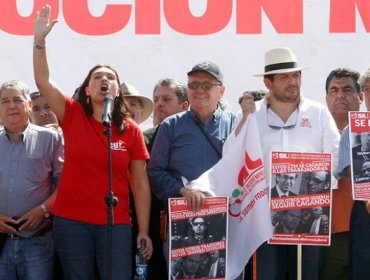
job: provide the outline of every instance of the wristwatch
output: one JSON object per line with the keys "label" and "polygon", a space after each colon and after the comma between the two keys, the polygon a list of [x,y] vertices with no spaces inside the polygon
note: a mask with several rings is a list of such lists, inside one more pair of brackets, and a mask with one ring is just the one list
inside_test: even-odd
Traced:
{"label": "wristwatch", "polygon": [[39,206],[43,209],[44,213],[44,217],[47,219],[50,218],[50,213],[44,204],[42,204]]}

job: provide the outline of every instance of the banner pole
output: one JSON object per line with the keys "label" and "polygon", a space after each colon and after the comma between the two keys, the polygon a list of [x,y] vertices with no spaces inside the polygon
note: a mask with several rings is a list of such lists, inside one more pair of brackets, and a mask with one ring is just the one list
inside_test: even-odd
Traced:
{"label": "banner pole", "polygon": [[302,278],[302,245],[300,244],[298,245],[297,246],[297,280],[301,280]]}
{"label": "banner pole", "polygon": [[257,254],[255,251],[252,256],[252,278],[253,280],[257,280]]}

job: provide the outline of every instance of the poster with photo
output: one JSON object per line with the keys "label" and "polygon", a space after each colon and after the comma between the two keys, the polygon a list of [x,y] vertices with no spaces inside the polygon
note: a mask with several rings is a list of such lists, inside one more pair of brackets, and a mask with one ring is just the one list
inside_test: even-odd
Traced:
{"label": "poster with photo", "polygon": [[185,198],[169,198],[169,220],[170,256],[169,279],[226,279],[226,275],[227,271],[226,262],[228,207],[228,197],[207,197],[205,205],[203,208],[196,212],[191,211]]}
{"label": "poster with photo", "polygon": [[272,151],[271,156],[270,193],[270,201],[271,221],[274,228],[274,232],[273,236],[267,243],[274,244],[330,245],[331,211],[331,195],[332,157],[330,153],[312,153],[290,152],[282,152]]}
{"label": "poster with photo", "polygon": [[358,200],[370,200],[370,112],[349,112],[349,117],[350,121],[349,125],[350,135],[350,148],[352,171],[352,191],[353,199]]}

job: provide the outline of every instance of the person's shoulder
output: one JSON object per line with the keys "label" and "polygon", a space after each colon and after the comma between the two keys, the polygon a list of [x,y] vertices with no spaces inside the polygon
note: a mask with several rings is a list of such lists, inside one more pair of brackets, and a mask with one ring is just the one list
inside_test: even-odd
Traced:
{"label": "person's shoulder", "polygon": [[289,191],[289,196],[297,196],[297,194],[295,192]]}
{"label": "person's shoulder", "polygon": [[128,117],[127,116],[124,120],[124,121],[127,125],[127,128],[126,129],[131,132],[136,132],[134,133],[138,132],[142,133],[142,132],[139,126],[135,121]]}
{"label": "person's shoulder", "polygon": [[264,97],[263,99],[256,101],[255,102],[256,107],[256,111],[260,111],[261,109],[266,108],[266,104],[265,106],[266,102]]}
{"label": "person's shoulder", "polygon": [[32,123],[29,123],[29,130],[34,132],[37,133],[48,134],[53,135],[57,135],[60,133],[54,129],[47,127],[36,125]]}
{"label": "person's shoulder", "polygon": [[25,133],[26,137],[33,137],[37,135],[38,140],[39,139],[45,139],[43,140],[49,139],[46,141],[54,141],[63,143],[63,134],[55,129],[36,125],[32,123],[29,123],[27,130]]}
{"label": "person's shoulder", "polygon": [[347,134],[348,136],[349,132],[349,125],[347,125],[342,131],[342,135]]}
{"label": "person's shoulder", "polygon": [[221,115],[229,116],[234,117],[238,114],[237,113],[233,111],[226,109],[222,110],[222,108],[220,111]]}
{"label": "person's shoulder", "polygon": [[283,233],[284,229],[283,231],[283,224],[279,223],[275,226],[274,231],[274,233]]}
{"label": "person's shoulder", "polygon": [[162,128],[162,126],[173,127],[177,127],[178,125],[186,123],[193,118],[193,117],[192,113],[188,110],[189,111],[185,111],[174,114],[168,117],[164,120],[162,122],[160,125]]}
{"label": "person's shoulder", "polygon": [[155,133],[158,128],[158,126],[154,126],[156,127],[152,127],[147,129],[143,131],[144,136],[146,136],[150,137]]}
{"label": "person's shoulder", "polygon": [[219,117],[231,117],[235,118],[237,115],[237,113],[228,109],[229,108],[225,108],[217,107],[216,111],[214,112],[214,116]]}
{"label": "person's shoulder", "polygon": [[352,149],[354,151],[359,151],[360,153],[361,149],[361,146],[362,148],[361,144],[359,145],[353,146]]}
{"label": "person's shoulder", "polygon": [[303,97],[301,103],[300,109],[305,110],[307,110],[328,111],[328,108],[324,105],[323,104],[313,100]]}
{"label": "person's shoulder", "polygon": [[209,240],[213,240],[214,238],[214,236],[212,235],[208,235],[205,237]]}

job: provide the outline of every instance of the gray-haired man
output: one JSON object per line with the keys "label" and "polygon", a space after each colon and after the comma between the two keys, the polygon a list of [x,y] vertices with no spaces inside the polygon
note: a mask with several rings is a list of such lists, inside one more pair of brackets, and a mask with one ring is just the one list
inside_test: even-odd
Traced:
{"label": "gray-haired man", "polygon": [[63,164],[63,147],[61,137],[56,131],[31,124],[29,120],[30,102],[27,88],[21,81],[11,81],[0,85],[0,116],[5,127],[0,130],[0,152],[1,156],[0,167],[0,232],[6,234],[7,238],[0,259],[0,279],[10,279],[47,280],[52,279],[54,256],[49,217],[55,194],[55,188],[58,184]]}

